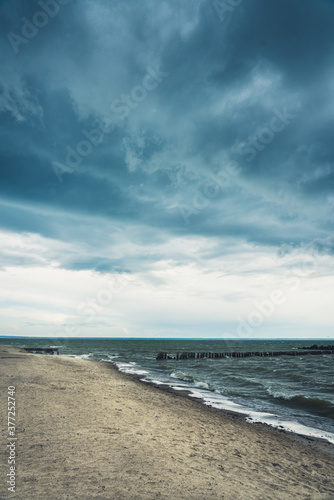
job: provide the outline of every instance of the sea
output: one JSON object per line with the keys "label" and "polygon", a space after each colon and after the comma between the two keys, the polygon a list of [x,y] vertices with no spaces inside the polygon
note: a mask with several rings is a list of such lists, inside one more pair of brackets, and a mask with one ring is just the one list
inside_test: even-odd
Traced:
{"label": "sea", "polygon": [[204,405],[241,414],[251,423],[258,422],[313,438],[321,438],[334,444],[334,354],[268,357],[212,358],[178,360],[174,359],[156,360],[158,352],[166,352],[172,357],[183,352],[241,352],[297,350],[314,345],[333,345],[334,341],[320,339],[300,340],[259,340],[225,339],[200,340],[196,339],[96,339],[0,338],[0,345],[9,345],[23,347],[57,347],[62,355],[90,360],[110,362],[121,371],[138,377],[142,382],[161,386],[166,385],[176,391],[188,391],[189,397],[194,398]]}

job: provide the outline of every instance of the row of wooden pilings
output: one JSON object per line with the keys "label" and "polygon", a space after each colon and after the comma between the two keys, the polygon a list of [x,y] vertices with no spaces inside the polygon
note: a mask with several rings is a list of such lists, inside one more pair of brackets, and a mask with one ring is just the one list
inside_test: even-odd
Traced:
{"label": "row of wooden pilings", "polygon": [[304,350],[282,351],[248,352],[224,352],[220,353],[208,352],[184,352],[178,353],[171,355],[166,352],[160,352],[155,359],[160,360],[164,360],[168,359],[177,360],[196,359],[211,358],[217,359],[222,358],[240,358],[257,356],[257,357],[280,356],[286,355],[289,356],[312,355],[329,354],[334,354],[334,347],[333,349],[319,350]]}

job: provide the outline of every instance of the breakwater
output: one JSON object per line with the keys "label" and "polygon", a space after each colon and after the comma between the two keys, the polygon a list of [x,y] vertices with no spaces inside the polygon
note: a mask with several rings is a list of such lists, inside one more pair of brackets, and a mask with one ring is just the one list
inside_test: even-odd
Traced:
{"label": "breakwater", "polygon": [[286,356],[320,355],[323,354],[334,354],[334,346],[327,347],[323,349],[318,348],[301,350],[302,349],[297,349],[289,351],[288,350],[282,351],[266,351],[244,352],[237,352],[239,351],[230,352],[179,352],[172,354],[165,352],[159,352],[156,358],[158,360],[175,360],[198,359],[210,358],[213,359],[239,358],[252,357]]}

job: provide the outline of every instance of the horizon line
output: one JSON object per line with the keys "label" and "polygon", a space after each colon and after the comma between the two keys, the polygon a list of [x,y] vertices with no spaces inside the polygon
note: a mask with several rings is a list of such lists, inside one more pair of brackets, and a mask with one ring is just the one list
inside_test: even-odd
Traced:
{"label": "horizon line", "polygon": [[57,339],[62,340],[68,339],[69,340],[206,340],[232,340],[236,341],[241,340],[307,340],[334,340],[334,337],[319,338],[303,337],[274,337],[270,338],[262,337],[250,338],[244,337],[246,338],[238,337],[240,338],[230,337],[223,338],[221,337],[154,337],[67,337],[53,337],[31,336],[14,336],[0,335],[0,339],[32,339],[55,340]]}

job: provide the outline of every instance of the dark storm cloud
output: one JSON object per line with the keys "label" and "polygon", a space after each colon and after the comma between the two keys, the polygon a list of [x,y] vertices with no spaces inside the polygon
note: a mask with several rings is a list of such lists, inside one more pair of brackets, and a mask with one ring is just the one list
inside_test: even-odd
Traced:
{"label": "dark storm cloud", "polygon": [[[24,23],[36,21],[36,12],[44,12],[40,2],[2,2],[0,7],[2,72],[0,80],[1,170],[0,194],[3,201],[2,227],[19,232],[33,232],[63,240],[73,238],[76,217],[87,215],[119,223],[155,228],[157,238],[196,235],[241,240],[278,247],[287,240],[298,244],[324,238],[327,228],[332,227],[333,155],[333,110],[334,7],[331,1],[265,0],[243,1],[230,12],[227,23],[220,21],[216,8],[224,2],[202,1],[113,1],[71,1],[62,3],[52,3],[55,14],[28,39]],[[221,169],[230,160],[239,162],[240,174],[212,200],[205,195],[204,188],[212,172]],[[122,265],[121,259],[108,261],[104,256],[66,261],[65,267],[96,269],[103,272]],[[179,206],[194,210],[194,197],[199,189],[206,208],[195,209],[186,225]],[[139,243],[145,240],[145,232],[137,232],[135,237]],[[24,42],[9,36],[10,32],[25,38]]]}

